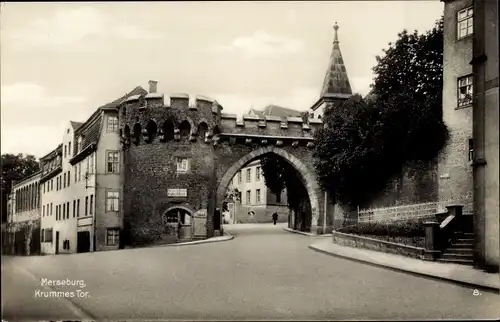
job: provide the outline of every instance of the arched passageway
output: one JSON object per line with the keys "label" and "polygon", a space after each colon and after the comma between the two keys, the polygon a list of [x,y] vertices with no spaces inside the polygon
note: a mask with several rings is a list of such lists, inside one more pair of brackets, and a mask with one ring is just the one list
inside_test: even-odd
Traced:
{"label": "arched passageway", "polygon": [[[243,168],[254,160],[264,157],[268,157],[277,158],[286,162],[289,166],[290,171],[289,175],[298,177],[296,181],[300,187],[295,187],[292,202],[288,201],[289,211],[288,226],[294,229],[304,231],[311,231],[312,227],[317,225],[320,207],[319,198],[320,189],[317,183],[314,171],[307,166],[291,153],[283,149],[271,146],[260,148],[249,153],[230,166],[219,181],[217,191],[217,208],[222,209],[225,201],[226,191],[231,181],[238,173]],[[241,191],[241,198],[246,199],[246,191]],[[214,222],[215,227],[218,223]]]}

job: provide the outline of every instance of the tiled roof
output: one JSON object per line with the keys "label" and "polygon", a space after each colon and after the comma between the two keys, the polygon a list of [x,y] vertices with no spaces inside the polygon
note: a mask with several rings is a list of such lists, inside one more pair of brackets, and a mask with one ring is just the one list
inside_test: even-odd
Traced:
{"label": "tiled roof", "polygon": [[283,117],[301,117],[301,112],[296,110],[279,106],[271,104],[271,105],[266,106],[263,110],[258,110],[252,109],[250,110],[250,114],[252,114],[256,115],[260,117],[270,116]]}
{"label": "tiled roof", "polygon": [[264,115],[268,116],[287,117],[301,117],[301,112],[296,110],[279,106],[275,105],[268,105],[264,110]]}
{"label": "tiled roof", "polygon": [[350,84],[347,74],[346,69],[342,55],[340,50],[337,32],[339,27],[336,23],[334,27],[335,33],[333,46],[327,70],[324,80],[321,92],[321,97],[335,97],[335,94],[352,94],[352,90]]}
{"label": "tiled roof", "polygon": [[72,126],[74,130],[76,130],[82,125],[84,124],[81,122],[70,121],[71,125]]}

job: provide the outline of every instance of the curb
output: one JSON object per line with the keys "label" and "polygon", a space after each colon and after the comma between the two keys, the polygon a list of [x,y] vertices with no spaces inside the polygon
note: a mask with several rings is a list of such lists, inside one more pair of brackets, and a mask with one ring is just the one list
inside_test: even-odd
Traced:
{"label": "curb", "polygon": [[224,233],[224,236],[215,237],[216,238],[222,237],[224,238],[218,239],[211,239],[214,238],[214,237],[207,239],[203,240],[193,241],[181,243],[162,245],[163,246],[170,247],[174,247],[185,246],[203,244],[221,242],[228,241],[234,239],[234,236],[229,234],[230,233]]}
{"label": "curb", "polygon": [[332,237],[332,234],[319,234],[321,235],[306,232],[298,231],[292,229],[287,227],[283,227],[283,231],[284,230],[291,233],[299,234],[312,237]]}
{"label": "curb", "polygon": [[430,279],[439,280],[462,285],[464,286],[478,288],[486,291],[498,293],[500,289],[498,287],[487,285],[482,285],[448,277],[438,276],[423,272],[418,272],[405,269],[382,264],[373,262],[366,260],[356,258],[330,252],[312,245],[309,245],[308,248],[319,253],[325,254],[331,256],[349,260],[377,267],[379,267],[399,272],[401,272],[416,276],[425,277]]}

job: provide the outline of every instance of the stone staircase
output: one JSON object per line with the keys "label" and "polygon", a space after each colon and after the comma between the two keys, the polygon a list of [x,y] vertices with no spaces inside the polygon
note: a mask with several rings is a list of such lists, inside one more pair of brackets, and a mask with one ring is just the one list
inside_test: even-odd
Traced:
{"label": "stone staircase", "polygon": [[451,263],[474,266],[473,258],[474,248],[474,234],[469,232],[454,232],[451,242],[448,248],[446,249],[438,260],[438,261],[447,263]]}

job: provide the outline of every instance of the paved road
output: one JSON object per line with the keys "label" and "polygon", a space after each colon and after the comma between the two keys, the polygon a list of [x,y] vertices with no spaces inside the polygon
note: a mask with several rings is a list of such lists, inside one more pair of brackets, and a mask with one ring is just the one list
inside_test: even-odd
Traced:
{"label": "paved road", "polygon": [[[235,319],[288,319],[458,319],[497,318],[500,314],[500,295],[484,292],[479,296],[474,296],[470,288],[396,272],[317,253],[307,248],[313,238],[282,231],[281,225],[225,226],[225,230],[235,234],[235,239],[225,242],[177,247],[161,247],[72,255],[49,256],[9,259],[9,265],[20,265],[40,278],[85,280],[88,298],[54,299],[44,301],[65,301],[73,303],[96,319]],[[31,280],[32,287],[16,288],[11,282],[4,290],[4,318],[8,320],[22,308],[13,301],[23,301],[22,292],[26,302],[33,302],[33,293],[40,281]],[[39,310],[39,319],[49,319],[51,313],[61,313],[56,306]],[[1,275],[3,280],[11,279],[12,270]],[[74,309],[68,318],[76,319]]]}

